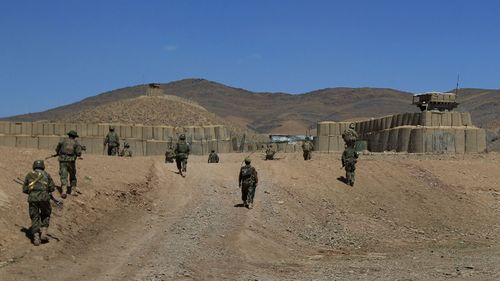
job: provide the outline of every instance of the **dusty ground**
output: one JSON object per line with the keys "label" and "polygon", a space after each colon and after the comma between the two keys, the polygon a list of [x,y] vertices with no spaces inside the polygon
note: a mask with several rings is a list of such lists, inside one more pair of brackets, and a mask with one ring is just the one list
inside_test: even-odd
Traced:
{"label": "dusty ground", "polygon": [[[254,154],[254,166],[259,170],[260,182],[253,211],[234,206],[240,203],[237,176],[243,154],[220,155],[222,163],[207,165],[205,157],[190,157],[186,179],[176,175],[173,164],[165,165],[160,158],[140,158],[126,159],[90,156],[78,162],[81,196],[66,198],[64,210],[55,210],[50,229],[52,238],[49,243],[34,248],[21,230],[29,225],[26,199],[12,179],[23,176],[29,169],[33,159],[45,156],[51,152],[0,148],[0,251],[0,280],[353,280],[500,280],[500,158],[498,154],[459,157],[400,155],[364,155],[359,162],[355,188],[349,187],[337,179],[344,174],[339,168],[339,154],[314,154],[314,161],[303,162],[298,154],[281,154],[279,161],[264,161]],[[57,162],[53,159],[48,161],[48,171],[57,179]]]}

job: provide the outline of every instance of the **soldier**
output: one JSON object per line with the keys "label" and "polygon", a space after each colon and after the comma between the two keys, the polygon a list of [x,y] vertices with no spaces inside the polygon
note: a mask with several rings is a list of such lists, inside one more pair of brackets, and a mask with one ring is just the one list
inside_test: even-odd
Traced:
{"label": "soldier", "polygon": [[169,144],[165,153],[165,163],[173,163],[175,159],[175,155],[174,151],[172,147],[172,144]]}
{"label": "soldier", "polygon": [[265,160],[274,160],[274,156],[276,152],[272,147],[272,145],[270,144],[268,144],[265,152]]}
{"label": "soldier", "polygon": [[190,148],[187,142],[186,143],[186,138],[184,134],[180,134],[179,140],[174,151],[175,154],[177,167],[181,176],[185,177],[187,173],[187,162],[190,151]]}
{"label": "soldier", "polygon": [[109,126],[109,131],[105,138],[104,142],[104,146],[108,145],[108,147],[107,152],[108,156],[114,156],[118,155],[120,143],[118,134],[115,132],[115,128],[113,126]]}
{"label": "soldier", "polygon": [[40,245],[41,241],[45,242],[48,241],[47,231],[49,226],[51,211],[50,198],[51,200],[51,194],[55,189],[54,183],[50,175],[45,170],[44,160],[36,160],[33,164],[33,171],[27,174],[24,181],[22,189],[23,193],[28,194],[29,214],[32,222],[31,231],[33,239],[33,243],[36,247]]}
{"label": "soldier", "polygon": [[355,147],[356,140],[359,138],[358,134],[355,130],[355,125],[356,124],[352,123],[350,125],[349,123],[349,128],[342,133],[342,137],[347,147]]}
{"label": "soldier", "polygon": [[208,157],[208,163],[219,163],[219,157],[215,151],[216,150],[212,150]]}
{"label": "soldier", "polygon": [[[79,136],[76,131],[72,130],[68,132],[68,138],[65,138],[63,141],[59,142],[56,148],[56,154],[58,155],[59,167],[59,172],[61,184],[61,188],[58,188],[62,198],[66,198],[67,194],[71,194],[73,186],[75,189],[77,185],[76,170],[76,159],[81,158],[82,148],[78,141],[75,139]],[[79,190],[75,190],[77,194],[80,193]],[[69,178],[69,186],[68,183],[68,176]]]}
{"label": "soldier", "polygon": [[258,183],[258,177],[256,169],[250,165],[252,160],[248,157],[244,159],[245,164],[240,170],[238,182],[242,193],[242,197],[243,205],[249,209],[253,209],[253,201],[255,193],[256,188]]}
{"label": "soldier", "polygon": [[312,151],[314,150],[314,146],[312,142],[311,142],[309,137],[306,137],[306,140],[303,142],[302,147],[304,160],[310,160],[312,155]]}
{"label": "soldier", "polygon": [[357,162],[358,154],[355,149],[354,147],[348,147],[350,146],[346,147],[342,155],[342,167],[344,167],[346,172],[346,182],[348,185],[352,186],[354,185],[355,175],[355,166]]}
{"label": "soldier", "polygon": [[128,142],[125,141],[124,143],[124,147],[122,151],[121,151],[119,156],[124,157],[132,157],[132,151],[130,150],[130,146]]}

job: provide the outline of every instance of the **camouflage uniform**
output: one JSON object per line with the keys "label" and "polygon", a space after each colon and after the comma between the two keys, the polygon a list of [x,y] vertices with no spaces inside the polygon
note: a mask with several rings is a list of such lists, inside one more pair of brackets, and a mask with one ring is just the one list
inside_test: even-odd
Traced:
{"label": "camouflage uniform", "polygon": [[266,150],[265,153],[265,160],[273,160],[274,158],[274,156],[276,152],[272,147],[271,145],[268,145]]}
{"label": "camouflage uniform", "polygon": [[114,156],[118,155],[120,143],[118,134],[114,131],[114,127],[110,127],[108,133],[105,138],[104,142],[104,146],[108,145],[108,147],[107,152],[108,156]]}
{"label": "camouflage uniform", "polygon": [[312,151],[314,150],[314,146],[312,142],[307,138],[302,145],[303,154],[304,160],[310,160],[312,155]]}
{"label": "camouflage uniform", "polygon": [[124,157],[132,157],[132,151],[130,149],[130,145],[126,142],[124,142],[124,147],[122,151],[120,152],[119,156]]}
{"label": "camouflage uniform", "polygon": [[190,148],[188,144],[185,140],[185,136],[181,135],[174,151],[176,159],[176,164],[180,174],[185,177],[187,170],[187,163],[188,157],[190,153]]}
{"label": "camouflage uniform", "polygon": [[342,137],[347,147],[355,147],[355,144],[358,138],[359,137],[357,132],[353,129],[355,129],[354,123],[352,123],[348,126],[350,127],[342,133]]}
{"label": "camouflage uniform", "polygon": [[342,155],[342,164],[344,168],[345,166],[347,184],[351,185],[352,186],[354,185],[355,175],[355,171],[356,167],[355,166],[357,162],[358,154],[353,147],[347,147],[344,151]]}
{"label": "camouflage uniform", "polygon": [[[61,184],[60,193],[61,193],[61,197],[66,198],[66,193],[71,195],[72,187],[77,187],[76,168],[76,161],[77,157],[81,157],[82,147],[76,139],[78,136],[75,131],[70,131],[68,134],[69,137],[58,143],[56,150],[56,154],[60,157],[58,158],[59,164],[59,172]],[[68,177],[69,179],[69,186],[68,183]]]}
{"label": "camouflage uniform", "polygon": [[32,222],[31,229],[31,233],[33,236],[33,242],[37,247],[41,241],[48,241],[47,230],[49,226],[51,211],[51,207],[50,203],[51,195],[55,188],[54,182],[49,174],[44,171],[45,168],[43,160],[36,160],[33,165],[33,171],[27,174],[24,181],[22,189],[23,193],[28,194],[29,214]]}
{"label": "camouflage uniform", "polygon": [[240,189],[241,187],[243,205],[249,209],[253,208],[253,200],[255,195],[255,191],[258,183],[258,175],[256,169],[250,165],[251,161],[249,159],[245,159],[245,166],[241,167],[238,181]]}
{"label": "camouflage uniform", "polygon": [[219,163],[219,156],[214,152],[216,151],[212,150],[208,157],[208,163]]}
{"label": "camouflage uniform", "polygon": [[171,146],[169,146],[166,151],[165,154],[165,163],[173,163],[176,157],[175,156],[174,150],[173,150]]}

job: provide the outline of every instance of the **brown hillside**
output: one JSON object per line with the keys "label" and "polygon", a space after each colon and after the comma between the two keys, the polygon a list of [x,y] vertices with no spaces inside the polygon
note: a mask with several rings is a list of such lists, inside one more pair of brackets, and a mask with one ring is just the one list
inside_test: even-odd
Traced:
{"label": "brown hillside", "polygon": [[[188,79],[159,85],[166,94],[187,98],[197,102],[209,111],[233,123],[248,127],[262,133],[304,133],[307,128],[313,126],[319,120],[348,120],[380,116],[403,112],[413,112],[418,109],[411,105],[411,94],[391,89],[369,88],[329,88],[302,94],[294,95],[282,93],[257,93],[201,79]],[[139,85],[115,90],[85,99],[79,102],[42,112],[15,116],[7,119],[24,121],[45,120],[60,120],[67,115],[82,111],[104,104],[120,100],[137,97],[146,93],[147,85]],[[461,89],[459,95],[460,109],[471,111],[474,122],[480,126],[491,129],[498,128],[500,121],[500,90]]]}
{"label": "brown hillside", "polygon": [[459,94],[460,108],[466,111],[471,111],[474,123],[480,126],[497,131],[500,129],[500,90],[465,89],[460,89]]}
{"label": "brown hillside", "polygon": [[72,113],[63,118],[69,122],[108,123],[119,123],[151,125],[186,126],[191,125],[214,125],[226,122],[196,103],[184,100],[175,96],[140,96],[140,97],[116,101],[104,104],[73,114]]}

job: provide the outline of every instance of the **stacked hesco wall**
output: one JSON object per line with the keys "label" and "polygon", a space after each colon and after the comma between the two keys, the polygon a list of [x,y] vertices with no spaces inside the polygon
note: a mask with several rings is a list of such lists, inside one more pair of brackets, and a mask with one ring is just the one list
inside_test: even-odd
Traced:
{"label": "stacked hesco wall", "polygon": [[213,149],[219,153],[226,153],[231,152],[231,143],[228,131],[224,126],[182,127],[156,126],[129,125],[123,124],[92,124],[25,122],[0,122],[0,146],[6,146],[26,148],[47,149],[55,149],[59,141],[66,136],[67,132],[71,130],[77,131],[79,135],[79,142],[87,147],[87,153],[96,154],[104,154],[104,149],[103,142],[106,135],[109,131],[110,125],[114,127],[122,142],[126,141],[129,143],[134,155],[138,156],[155,155],[163,155],[167,147],[170,143],[175,144],[180,134],[185,134],[189,143],[191,143],[192,154],[204,155],[207,154]]}
{"label": "stacked hesco wall", "polygon": [[[369,151],[376,152],[391,151],[417,153],[478,153],[486,150],[486,135],[485,130],[473,126],[469,112],[448,112],[428,111],[426,112],[397,114],[358,122],[353,122],[361,140],[367,141]],[[345,145],[341,136],[343,132],[351,122],[318,122],[317,129],[316,147],[320,151],[342,151]]]}

